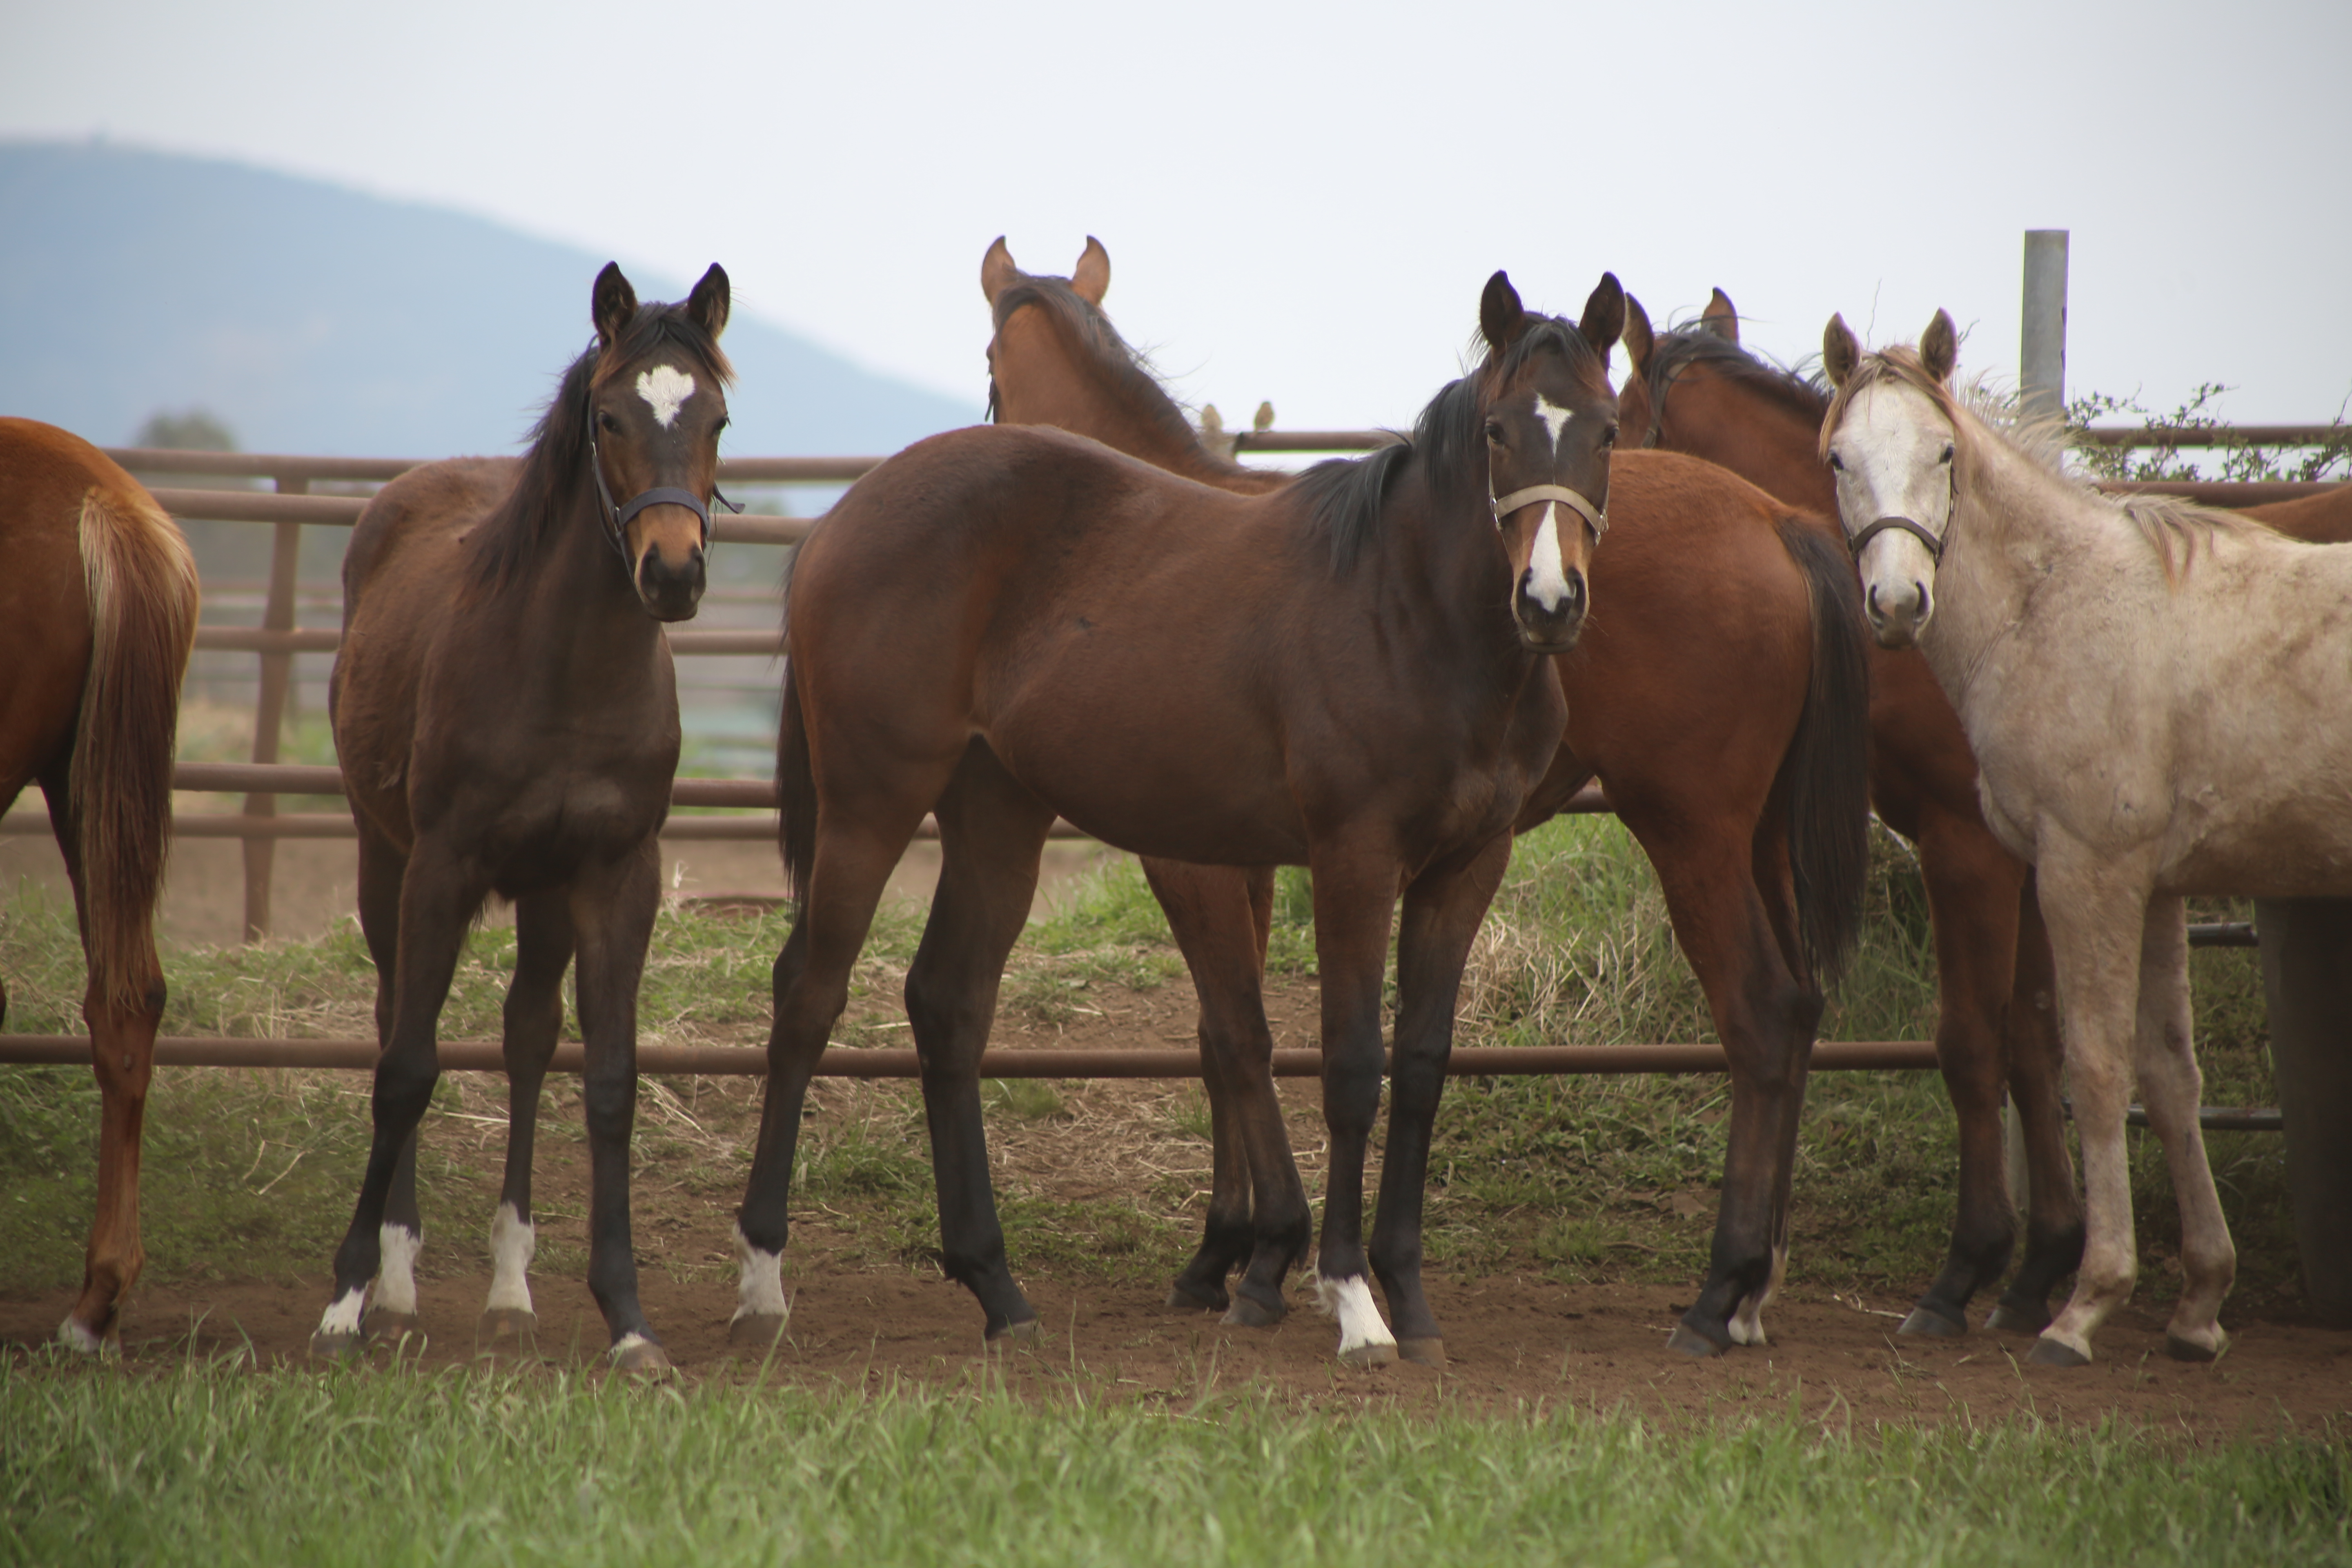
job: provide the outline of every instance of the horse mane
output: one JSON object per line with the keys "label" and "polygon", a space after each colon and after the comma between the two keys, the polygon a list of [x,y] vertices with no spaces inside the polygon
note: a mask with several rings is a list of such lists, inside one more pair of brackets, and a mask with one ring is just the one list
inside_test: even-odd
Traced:
{"label": "horse mane", "polygon": [[643,303],[608,352],[593,343],[562,373],[557,390],[530,432],[530,443],[514,488],[477,528],[476,584],[493,592],[521,577],[562,523],[590,504],[595,491],[590,470],[588,413],[592,393],[633,364],[665,347],[682,349],[701,373],[723,386],[734,379],[731,363],[714,338],[688,314],[686,303]]}
{"label": "horse mane", "polygon": [[1725,378],[1754,388],[1810,422],[1818,424],[1826,412],[1832,397],[1822,379],[1774,363],[1701,326],[1688,325],[1670,331],[1656,339],[1645,377],[1653,409],[1663,409],[1666,391],[1679,375],[1694,363],[1704,363]]}
{"label": "horse mane", "polygon": [[1515,376],[1537,353],[1551,349],[1565,355],[1571,368],[1606,382],[1606,364],[1571,321],[1530,313],[1527,329],[1498,356],[1440,389],[1417,416],[1412,433],[1361,458],[1328,459],[1305,470],[1290,488],[1307,502],[1310,523],[1329,535],[1334,576],[1346,576],[1379,532],[1388,486],[1400,471],[1417,461],[1442,504],[1467,490],[1486,492],[1483,416],[1488,387]]}
{"label": "horse mane", "polygon": [[[1148,356],[1126,342],[1099,309],[1078,294],[1066,279],[1025,275],[999,293],[992,308],[992,328],[999,332],[1013,313],[1027,304],[1041,306],[1069,344],[1093,366],[1117,400],[1172,444],[1197,450],[1203,460],[1221,469],[1256,473],[1206,447],[1184,409],[1166,391]],[[990,417],[993,420],[998,401],[992,375],[990,389]]]}
{"label": "horse mane", "polygon": [[1820,448],[1824,459],[1853,397],[1867,387],[1887,380],[1914,388],[1930,398],[1952,426],[1964,457],[1977,440],[1990,440],[2060,486],[2074,498],[2127,520],[2159,557],[2168,584],[2177,588],[2216,535],[2276,534],[2267,524],[2242,514],[2197,504],[2182,497],[2156,494],[2109,495],[2065,465],[2067,427],[2062,416],[2028,416],[1991,391],[1981,375],[1958,393],[1927,371],[1914,346],[1897,345],[1863,356],[1844,385],[1832,396],[1822,427]]}

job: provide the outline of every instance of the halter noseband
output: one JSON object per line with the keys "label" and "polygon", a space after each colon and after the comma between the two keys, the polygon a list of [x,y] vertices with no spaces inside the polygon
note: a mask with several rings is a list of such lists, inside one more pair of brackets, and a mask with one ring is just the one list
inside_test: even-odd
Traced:
{"label": "halter noseband", "polygon": [[1890,515],[1878,518],[1849,537],[1850,553],[1857,560],[1867,544],[1880,533],[1891,531],[1906,532],[1917,539],[1928,552],[1932,563],[1939,565],[1944,550],[1944,541],[1910,518]]}
{"label": "halter noseband", "polygon": [[[601,503],[600,515],[607,538],[625,566],[634,570],[625,542],[625,528],[635,516],[656,504],[675,504],[691,510],[700,521],[700,543],[707,555],[713,527],[709,508],[704,500],[679,487],[660,487],[646,489],[617,508],[602,470],[600,451],[596,438],[593,394],[592,389],[587,414],[592,472]],[[729,500],[713,483],[709,496],[731,513],[740,514],[745,507]]]}
{"label": "halter noseband", "polygon": [[1539,500],[1552,500],[1566,505],[1583,518],[1597,540],[1607,531],[1608,525],[1605,510],[1597,508],[1580,493],[1568,487],[1555,484],[1539,484],[1524,488],[1499,498],[1490,496],[1490,508],[1498,525],[1503,517],[1523,507]]}

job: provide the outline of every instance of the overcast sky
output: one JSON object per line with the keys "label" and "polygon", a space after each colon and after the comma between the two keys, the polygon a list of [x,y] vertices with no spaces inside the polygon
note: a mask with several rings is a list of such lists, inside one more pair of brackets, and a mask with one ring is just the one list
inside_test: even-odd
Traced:
{"label": "overcast sky", "polygon": [[1969,331],[1962,364],[2014,375],[2022,230],[2072,230],[2069,389],[2131,393],[2168,408],[2201,380],[2236,385],[2226,410],[2240,421],[2327,419],[2352,395],[2352,210],[2344,174],[2352,142],[2352,5],[2341,0],[1724,4],[1241,5],[666,5],[105,0],[0,0],[0,137],[90,137],[228,157],[468,211],[685,279],[722,260],[740,306],[980,409],[988,324],[976,281],[981,254],[1000,232],[1030,270],[1066,272],[1091,232],[1114,258],[1110,313],[1193,401],[1215,401],[1233,422],[1269,397],[1289,427],[1402,424],[1458,366],[1486,274],[1507,267],[1530,304],[1572,314],[1607,268],[1664,324],[1724,286],[1748,318],[1748,341],[1790,359],[1813,351],[1833,309],[1874,342],[1914,337],[1940,305]]}

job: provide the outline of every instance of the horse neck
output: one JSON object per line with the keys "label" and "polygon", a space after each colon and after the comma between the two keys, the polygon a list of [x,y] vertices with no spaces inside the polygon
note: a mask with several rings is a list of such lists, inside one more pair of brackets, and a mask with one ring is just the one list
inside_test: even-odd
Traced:
{"label": "horse neck", "polygon": [[1673,447],[1726,467],[1788,504],[1836,515],[1835,486],[1818,452],[1818,422],[1809,425],[1793,410],[1781,407],[1759,394],[1746,393],[1710,375],[1686,375],[1676,400],[1689,399],[1676,413]]}
{"label": "horse neck", "polygon": [[2021,627],[2035,594],[2063,574],[2080,580],[2081,573],[2068,560],[2099,548],[2100,531],[2075,526],[2081,512],[2097,502],[1981,427],[1967,434],[1971,447],[1947,537],[1946,554],[1936,574],[1937,608],[1919,643],[1944,688],[1958,703],[1980,663],[1998,643]]}
{"label": "horse neck", "polygon": [[511,679],[533,689],[533,701],[600,708],[639,689],[653,677],[661,626],[646,611],[595,514],[595,500],[584,496],[576,498],[555,525],[533,569],[499,594],[495,612],[516,661]]}
{"label": "horse neck", "polygon": [[1384,508],[1380,531],[1358,569],[1372,568],[1366,577],[1377,597],[1407,605],[1416,615],[1430,614],[1451,633],[1450,641],[1475,658],[1494,660],[1498,667],[1534,662],[1517,632],[1510,615],[1511,574],[1484,496],[1445,496],[1417,470],[1400,477]]}

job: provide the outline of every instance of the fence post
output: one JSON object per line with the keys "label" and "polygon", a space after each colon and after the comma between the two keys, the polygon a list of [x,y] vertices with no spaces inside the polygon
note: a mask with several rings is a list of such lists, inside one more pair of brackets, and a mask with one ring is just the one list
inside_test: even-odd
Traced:
{"label": "fence post", "polygon": [[2069,230],[2026,230],[2024,237],[2021,374],[2021,409],[2028,417],[2063,417],[2064,412],[2065,355]]}
{"label": "fence post", "polygon": [[[257,765],[277,763],[294,656],[287,651],[260,652],[260,676],[251,760]],[[282,632],[293,629],[302,524],[282,521],[275,524],[271,569],[263,620],[263,629]],[[242,839],[245,878],[244,939],[249,942],[266,935],[269,925],[275,838],[253,834]],[[247,795],[243,813],[248,818],[275,817],[278,796],[266,792]],[[310,487],[307,479],[278,479],[274,483],[278,494],[305,494]]]}

